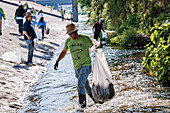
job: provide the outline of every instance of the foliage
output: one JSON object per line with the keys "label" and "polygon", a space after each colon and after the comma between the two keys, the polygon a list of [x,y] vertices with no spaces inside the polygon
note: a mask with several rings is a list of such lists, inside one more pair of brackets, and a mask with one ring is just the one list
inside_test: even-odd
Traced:
{"label": "foliage", "polygon": [[85,7],[82,8],[78,6],[78,14],[83,14],[81,15],[87,14],[87,11]]}
{"label": "foliage", "polygon": [[149,73],[158,77],[158,82],[164,86],[170,86],[170,22],[167,23],[166,24],[164,20],[162,24],[163,15],[162,15],[156,20],[158,21],[152,29],[155,31],[151,34],[150,39],[151,37],[151,43],[147,45],[146,55],[147,56],[143,58],[143,63],[142,63],[144,67],[143,70],[145,73]]}
{"label": "foliage", "polygon": [[[162,14],[160,13],[169,14],[170,10],[170,1],[168,0],[78,0],[82,7],[86,6],[88,11],[89,20],[87,21],[91,23],[91,25],[92,25],[101,18],[103,18],[105,19],[104,24],[104,28],[109,30],[113,30],[117,32],[115,34],[112,40],[114,40],[116,39],[115,36],[118,39],[127,38],[129,37],[125,37],[124,32],[129,32],[132,27],[135,29],[135,32],[130,32],[133,33],[139,33],[144,34],[150,36],[152,33],[151,28],[154,27],[155,21],[156,23],[156,18],[160,16]],[[118,42],[117,43],[121,41],[116,40]],[[137,34],[133,34],[131,35],[135,35]],[[119,44],[119,45],[123,45],[122,44]],[[126,45],[127,44],[123,44],[124,45]],[[125,40],[127,39],[122,39]]]}
{"label": "foliage", "polygon": [[111,39],[110,38],[111,43],[116,44],[114,45],[124,46],[128,46],[134,43],[135,43],[136,36],[135,35],[137,31],[136,28],[131,27],[127,27],[127,29],[120,30],[122,33],[122,35],[119,35]]}
{"label": "foliage", "polygon": [[158,78],[159,83],[163,85],[163,86],[170,85],[170,35],[170,31],[169,26],[170,28],[170,23],[164,24],[165,20],[169,20],[170,19],[169,15],[170,9],[170,0],[78,0],[79,3],[82,4],[82,7],[87,6],[89,20],[88,20],[92,25],[101,18],[105,18],[104,25],[105,29],[112,30],[116,31],[113,35],[109,35],[110,42],[122,46],[133,45],[138,35],[139,34],[150,36],[151,42],[151,43],[147,45],[146,56],[145,58],[144,56],[143,67],[144,65],[143,71],[157,76]]}

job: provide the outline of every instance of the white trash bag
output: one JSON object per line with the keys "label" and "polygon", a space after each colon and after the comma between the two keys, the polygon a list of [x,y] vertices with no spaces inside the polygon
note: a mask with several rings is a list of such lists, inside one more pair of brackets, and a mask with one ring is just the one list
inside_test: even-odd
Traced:
{"label": "white trash bag", "polygon": [[6,61],[12,62],[18,64],[22,63],[23,61],[23,59],[20,51],[17,47],[17,50],[13,52],[7,52],[3,54],[2,54],[0,58]]}
{"label": "white trash bag", "polygon": [[46,27],[45,34],[49,35],[48,34],[50,33],[50,29],[47,23],[49,22],[46,22]]}
{"label": "white trash bag", "polygon": [[98,103],[104,103],[106,101],[110,100],[115,94],[113,84],[111,82],[111,73],[106,60],[103,49],[101,47],[100,49],[96,49],[95,52],[96,53],[95,60],[93,75],[92,86],[92,93],[94,100]]}
{"label": "white trash bag", "polygon": [[42,29],[40,29],[37,27],[35,27],[35,31],[38,41],[40,39],[41,41],[42,37]]}
{"label": "white trash bag", "polygon": [[99,48],[100,42],[96,41],[96,39],[91,38],[93,45],[90,49],[92,52],[96,52],[95,51],[98,46]]}
{"label": "white trash bag", "polygon": [[107,39],[107,35],[106,32],[103,32],[103,34],[102,38],[106,40]]}
{"label": "white trash bag", "polygon": [[13,26],[9,24],[8,20],[2,20],[2,28],[3,30],[7,28],[8,27],[9,28],[13,28]]}

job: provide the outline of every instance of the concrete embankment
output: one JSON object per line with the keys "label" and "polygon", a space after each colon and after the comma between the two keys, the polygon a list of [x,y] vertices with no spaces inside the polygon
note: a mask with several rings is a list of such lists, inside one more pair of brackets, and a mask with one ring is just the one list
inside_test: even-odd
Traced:
{"label": "concrete embankment", "polygon": [[[48,15],[49,12],[49,14],[53,14],[49,9],[41,5],[37,4],[33,2],[26,2],[28,3],[30,7],[34,7],[38,10],[41,9],[47,12],[44,16],[45,20],[48,21],[48,26],[50,29],[50,33],[49,35],[45,35],[45,37],[44,41],[37,41],[36,44],[34,54],[33,61],[36,66],[32,66],[32,67],[26,65],[22,63],[17,63],[23,60],[26,61],[27,59],[27,47],[23,36],[19,35],[18,29],[18,25],[15,23],[14,18],[15,11],[17,7],[18,6],[13,3],[17,4],[18,1],[12,0],[6,0],[5,1],[10,2],[13,4],[5,3],[1,1],[0,2],[0,6],[4,11],[6,15],[6,21],[2,24],[4,24],[2,34],[2,36],[0,36],[0,42],[1,40],[0,47],[0,93],[0,112],[3,113],[7,113],[16,112],[17,109],[24,107],[24,99],[30,87],[37,79],[39,74],[43,73],[46,69],[46,66],[49,62],[53,56],[55,52],[58,47],[67,37],[65,33],[65,25],[69,23],[69,21],[66,21],[62,22],[60,18],[56,18],[56,17],[52,15]],[[7,60],[3,60],[4,56],[5,56]],[[27,1],[23,1],[21,3],[23,4]],[[20,58],[16,57],[16,55],[20,56]],[[18,54],[13,54],[16,53]]]}

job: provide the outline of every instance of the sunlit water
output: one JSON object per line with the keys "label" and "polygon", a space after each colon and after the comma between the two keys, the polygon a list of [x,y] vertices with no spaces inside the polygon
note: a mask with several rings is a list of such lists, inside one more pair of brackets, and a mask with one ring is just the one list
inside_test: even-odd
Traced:
{"label": "sunlit water", "polygon": [[[112,73],[112,82],[113,82],[116,94],[111,100],[102,104],[94,104],[92,100],[87,96],[87,108],[83,111],[88,113],[95,112],[109,112],[107,113],[114,112],[170,112],[170,90],[167,88],[162,88],[157,85],[157,79],[153,77],[150,77],[141,73],[140,71],[142,67],[141,66],[142,56],[144,56],[144,50],[121,48],[116,47],[106,44],[103,47],[107,61]],[[54,57],[48,65],[46,72],[40,75],[38,81],[34,84],[30,90],[30,94],[25,98],[25,102],[27,105],[23,110],[19,110],[18,112],[34,113],[49,113],[76,112],[78,108],[78,96],[76,87],[77,85],[77,80],[75,76],[71,57],[69,52],[64,59],[60,61],[59,66],[59,70],[57,71],[54,70],[53,67],[57,57],[61,51],[64,45],[64,44],[58,48],[56,53]],[[79,33],[88,35],[90,36],[92,34],[89,26],[84,26],[83,21],[82,21],[77,24],[79,28]],[[92,51],[90,53],[92,60],[92,64],[94,67],[94,61],[95,55]],[[90,84],[92,80],[92,72],[89,76]],[[86,19],[84,17],[80,20]]]}

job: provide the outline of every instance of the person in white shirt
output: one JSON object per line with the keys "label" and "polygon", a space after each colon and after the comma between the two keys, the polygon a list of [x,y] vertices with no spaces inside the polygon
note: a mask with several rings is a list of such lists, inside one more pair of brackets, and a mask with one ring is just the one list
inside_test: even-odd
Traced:
{"label": "person in white shirt", "polygon": [[38,24],[38,20],[39,21],[42,16],[43,18],[43,11],[41,10],[39,10],[36,16],[37,22]]}

